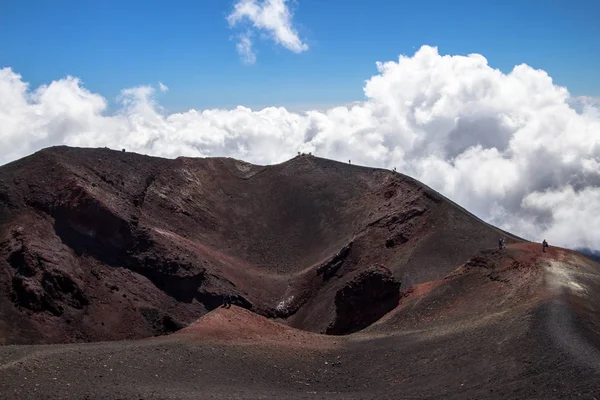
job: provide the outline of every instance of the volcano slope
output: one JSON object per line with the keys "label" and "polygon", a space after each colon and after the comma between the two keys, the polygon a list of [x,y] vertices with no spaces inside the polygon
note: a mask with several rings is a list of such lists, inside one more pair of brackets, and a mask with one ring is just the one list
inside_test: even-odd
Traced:
{"label": "volcano slope", "polygon": [[[539,244],[530,244],[486,224],[423,185],[400,174],[339,163],[304,155],[279,165],[260,167],[229,159],[161,159],[103,149],[57,148],[48,149],[0,168],[0,340],[9,346],[0,347],[0,393],[6,398],[438,398],[591,398],[599,392],[598,315],[600,270],[598,264],[574,252],[553,247],[543,254]],[[494,247],[499,237],[507,237],[509,248],[500,250]],[[232,308],[218,308],[226,295],[232,298]]]}
{"label": "volcano slope", "polygon": [[294,327],[318,333],[346,334],[366,327],[398,304],[400,289],[443,277],[480,249],[492,245],[502,233],[476,219],[425,186],[409,178],[390,171],[353,166],[309,156],[299,156],[284,164],[262,167],[222,158],[169,160],[110,150],[54,147],[0,168],[0,282],[3,298],[0,304],[0,342],[7,344],[34,344],[129,339],[137,339],[175,331],[220,305],[225,296],[232,296],[232,303],[264,316],[277,318]]}

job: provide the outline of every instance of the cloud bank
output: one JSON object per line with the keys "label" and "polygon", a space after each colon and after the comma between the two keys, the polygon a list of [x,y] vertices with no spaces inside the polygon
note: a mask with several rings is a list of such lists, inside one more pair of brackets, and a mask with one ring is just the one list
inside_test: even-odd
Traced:
{"label": "cloud bank", "polygon": [[248,64],[253,64],[257,61],[253,48],[252,35],[253,31],[257,31],[265,33],[276,43],[284,47],[293,52],[298,53],[308,50],[309,46],[300,39],[298,33],[292,26],[292,14],[287,5],[287,0],[238,0],[234,7],[233,11],[227,16],[227,20],[231,28],[237,27],[245,22],[249,22],[250,26],[248,31],[238,37],[238,41],[236,48],[243,61]]}
{"label": "cloud bank", "polygon": [[378,73],[365,82],[366,101],[319,111],[294,113],[282,108],[268,108],[254,111],[248,108],[195,110],[165,115],[157,103],[155,88],[143,87],[122,90],[118,112],[108,114],[106,100],[101,96],[86,90],[76,78],[68,77],[37,88],[29,88],[20,76],[8,68],[0,70],[0,162],[5,163],[47,146],[59,144],[88,147],[108,147],[167,157],[186,156],[228,156],[262,164],[282,162],[301,151],[356,164],[398,169],[424,182],[487,221],[530,239],[547,239],[551,244],[600,250],[600,111],[594,99],[571,97],[566,89],[555,85],[544,71],[520,64],[507,74],[491,67],[482,55],[456,56],[440,55],[435,47],[424,46],[412,56],[402,56],[396,61],[377,64]]}

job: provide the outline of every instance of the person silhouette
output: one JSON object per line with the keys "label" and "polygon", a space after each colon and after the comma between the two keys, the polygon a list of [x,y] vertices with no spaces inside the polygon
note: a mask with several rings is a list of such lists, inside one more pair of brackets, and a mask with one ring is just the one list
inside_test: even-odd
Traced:
{"label": "person silhouette", "polygon": [[229,294],[225,294],[223,298],[223,303],[222,308],[227,308],[228,310],[231,306],[231,295]]}

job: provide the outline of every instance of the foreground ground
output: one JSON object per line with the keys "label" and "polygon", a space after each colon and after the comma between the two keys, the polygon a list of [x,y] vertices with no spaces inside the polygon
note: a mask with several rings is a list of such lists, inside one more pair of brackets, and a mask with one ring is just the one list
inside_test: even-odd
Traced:
{"label": "foreground ground", "polygon": [[296,329],[238,307],[217,308],[177,334],[142,340],[84,344],[0,347],[0,397],[8,399],[22,398],[75,399],[308,399],[321,398],[344,399],[439,399],[526,398],[531,399],[600,398],[600,363],[597,307],[600,302],[600,272],[597,264],[569,251],[553,248],[546,254],[535,244],[514,244],[503,250],[485,250],[443,278],[417,285],[403,292],[398,306],[365,330],[346,336],[321,335]]}

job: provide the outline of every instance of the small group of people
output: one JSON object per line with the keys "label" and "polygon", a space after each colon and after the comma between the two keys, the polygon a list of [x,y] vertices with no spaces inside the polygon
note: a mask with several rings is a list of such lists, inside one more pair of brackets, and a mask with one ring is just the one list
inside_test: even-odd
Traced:
{"label": "small group of people", "polygon": [[[501,250],[506,247],[506,238],[500,238],[498,243],[499,245],[499,249]],[[545,249],[549,247],[548,242],[544,239],[542,243],[542,251],[545,252]]]}

